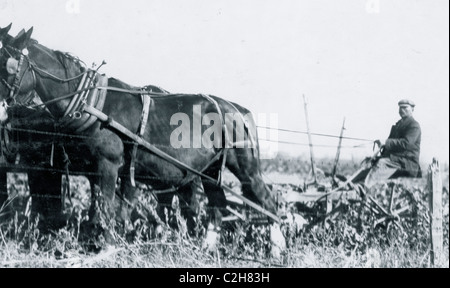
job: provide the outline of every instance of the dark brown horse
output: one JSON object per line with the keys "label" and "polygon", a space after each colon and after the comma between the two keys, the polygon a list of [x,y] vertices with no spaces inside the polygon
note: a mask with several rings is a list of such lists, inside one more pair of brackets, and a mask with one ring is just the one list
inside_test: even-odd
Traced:
{"label": "dark brown horse", "polygon": [[[246,198],[259,204],[270,212],[276,214],[275,198],[263,180],[260,172],[259,155],[255,124],[248,110],[236,104],[214,96],[187,94],[153,95],[148,115],[143,113],[145,105],[140,95],[148,93],[114,78],[106,79],[84,67],[81,61],[64,53],[52,50],[30,39],[32,29],[10,41],[6,28],[0,30],[1,52],[0,56],[1,74],[0,96],[11,104],[16,103],[27,104],[29,93],[35,90],[59,126],[61,131],[78,134],[78,145],[69,145],[66,149],[67,155],[81,160],[74,164],[87,173],[95,193],[90,218],[94,222],[113,215],[112,203],[119,173],[124,175],[121,186],[122,194],[131,206],[137,201],[129,172],[133,166],[137,180],[150,184],[155,188],[179,187],[197,177],[192,171],[199,171],[213,179],[218,179],[222,166],[227,168],[241,181],[243,194]],[[122,131],[110,123],[118,123],[127,130],[140,135],[143,140],[192,169],[187,170],[140,145],[134,155],[135,143]],[[211,185],[206,191],[210,204],[225,207],[226,201],[222,188],[209,181],[202,181]],[[78,91],[95,89],[105,92],[102,96],[74,101]],[[82,109],[87,106],[93,107],[108,116],[106,121],[98,121]],[[85,76],[91,77],[92,86],[80,86]],[[127,218],[127,209],[121,209],[119,215]],[[99,209],[104,209],[105,214],[99,213]],[[235,121],[226,121],[228,116]],[[143,124],[146,128],[139,133]]]}
{"label": "dark brown horse", "polygon": [[[30,193],[33,197],[31,213],[33,217],[39,215],[41,219],[39,222],[40,228],[47,230],[53,230],[61,227],[65,222],[62,216],[61,185],[61,174],[51,164],[50,158],[52,143],[49,143],[48,137],[42,137],[41,134],[26,134],[16,131],[12,132],[2,126],[0,130],[0,138],[1,142],[0,151],[0,207],[5,204],[1,212],[0,219],[9,219],[12,215],[7,202],[8,197],[7,184],[7,172],[13,171],[18,172],[27,172]],[[52,132],[54,127],[52,119],[48,112],[44,111],[33,113],[26,109],[18,111],[11,111],[13,121],[26,121],[22,127],[44,131]],[[1,45],[9,45],[16,39],[7,34],[10,26],[0,30]],[[25,167],[18,168],[15,165],[18,150],[27,151],[21,155],[21,163],[26,163]],[[55,153],[54,163],[58,163],[60,160],[61,153]],[[22,30],[16,37],[22,35],[26,32]],[[14,140],[20,140],[20,145],[16,142]],[[14,126],[21,123],[14,123]],[[61,147],[56,147],[57,151]],[[30,167],[34,169],[26,169]]]}
{"label": "dark brown horse", "polygon": [[[4,127],[2,133],[2,153],[5,161],[2,164],[2,169],[6,172],[10,171],[28,173],[28,182],[32,198],[31,215],[33,218],[39,215],[39,228],[44,231],[58,229],[66,224],[65,218],[63,212],[62,182],[61,175],[65,166],[64,161],[69,159],[64,159],[64,146],[57,143],[54,133],[54,121],[47,111],[40,109],[30,109],[24,106],[17,105],[8,110],[9,116],[8,127]],[[7,216],[11,210],[5,207],[3,216]],[[4,201],[7,197],[6,188],[0,192],[5,196]],[[71,142],[67,141],[64,145],[68,146]],[[3,182],[6,184],[6,177]],[[75,146],[77,142],[72,142]]]}

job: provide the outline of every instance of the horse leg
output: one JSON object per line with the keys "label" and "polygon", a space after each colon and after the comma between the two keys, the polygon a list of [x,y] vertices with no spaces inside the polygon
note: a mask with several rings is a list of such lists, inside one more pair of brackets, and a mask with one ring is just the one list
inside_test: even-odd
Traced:
{"label": "horse leg", "polygon": [[[225,196],[224,190],[216,183],[212,183],[212,182],[204,179],[203,184],[205,193],[208,199],[208,210],[212,212],[208,216],[208,222],[218,229],[222,223],[222,216],[226,209],[227,204],[227,200]],[[205,173],[205,174],[215,179],[217,179],[219,175],[219,168],[214,169],[214,167]]]}
{"label": "horse leg", "polygon": [[106,159],[98,160],[96,172],[95,174],[88,177],[91,189],[91,201],[88,216],[89,214],[89,221],[82,223],[80,230],[81,242],[85,243],[87,248],[90,250],[96,251],[107,245],[112,245],[116,243],[114,233],[115,224],[114,221],[115,212],[114,197],[119,165],[116,164]]}
{"label": "horse leg", "polygon": [[139,194],[139,189],[133,186],[129,178],[129,175],[125,175],[121,180],[120,193],[122,199],[117,199],[118,203],[118,209],[116,217],[116,220],[120,223],[125,227],[127,223],[131,220],[131,214],[137,203]]}
{"label": "horse leg", "polygon": [[32,219],[35,217],[39,217],[39,227],[45,231],[59,229],[65,225],[65,220],[63,216],[63,204],[61,198],[61,173],[42,170],[43,171],[28,171],[28,181],[30,189],[30,193],[32,198],[32,207],[31,211]]}
{"label": "horse leg", "polygon": [[[227,201],[223,190],[217,185],[209,181],[202,181],[201,176],[196,176],[189,184],[182,187],[178,191],[182,198],[181,201],[189,206],[183,209],[183,215],[186,219],[188,231],[192,234],[198,235],[203,229],[202,217],[205,215],[207,217],[206,222],[206,226],[203,228],[208,228],[210,222],[214,230],[219,230],[222,222],[222,214],[220,210],[225,210]],[[218,169],[212,169],[204,174],[214,178],[218,177]],[[203,211],[201,203],[206,195],[208,202],[208,207],[207,211]]]}
{"label": "horse leg", "polygon": [[[171,192],[158,194],[158,201],[160,205],[158,212],[159,219],[165,219],[170,227],[176,229],[180,229],[180,225],[178,217],[181,216],[186,222],[186,226],[187,232],[191,235],[197,236],[202,233],[202,218],[204,215],[201,203],[206,195],[204,185],[205,184],[199,176],[195,176],[190,182],[178,188],[178,189],[175,193]],[[168,219],[166,219],[165,210],[168,209],[171,213]],[[180,209],[180,215],[176,214],[178,209]],[[214,203],[214,200],[209,200],[209,203]]]}
{"label": "horse leg", "polygon": [[[115,214],[115,208],[114,201],[119,169],[123,164],[123,153],[124,149],[122,139],[115,133],[107,129],[100,129],[95,132],[92,137],[87,138],[83,144],[88,150],[85,151],[87,157],[91,158],[90,164],[86,168],[94,174],[89,177],[91,186],[91,203],[89,213],[89,226],[94,229],[99,229],[99,232],[108,232],[114,225],[113,221]],[[108,242],[113,242],[113,239],[107,239]]]}
{"label": "horse leg", "polygon": [[[187,231],[182,231],[193,235],[197,234],[198,217],[200,210],[200,195],[204,193],[203,190],[203,186],[200,178],[197,177],[189,183],[179,188],[175,194],[170,193],[159,198],[162,200],[163,205],[166,204],[171,203],[172,216],[175,216],[169,218],[169,222],[168,224],[176,229],[181,229],[179,221],[183,219],[177,219],[181,216],[186,222],[186,227]],[[174,202],[174,197],[178,197],[177,201]],[[179,209],[180,214],[176,214],[178,209]]]}
{"label": "horse leg", "polygon": [[254,157],[251,149],[237,148],[235,149],[229,150],[226,166],[239,180],[242,187],[243,196],[249,200],[261,205],[271,213],[276,214],[277,210],[275,196],[263,180],[258,159]]}
{"label": "horse leg", "polygon": [[122,199],[118,199],[119,204],[117,213],[116,217],[118,222],[122,223],[125,226],[131,219],[131,214],[133,210],[138,202],[138,198],[140,194],[140,189],[134,186],[131,181],[130,169],[132,160],[132,155],[133,145],[124,145],[124,163],[121,169],[121,178],[120,193]]}
{"label": "horse leg", "polygon": [[[243,149],[235,148],[232,153],[230,153],[226,163],[227,167],[239,180],[242,186],[243,196],[250,200],[260,204],[271,213],[277,215],[276,197],[265,183],[262,177],[258,158],[254,157],[252,149]],[[286,249],[286,240],[281,231],[280,225],[272,219],[269,219],[270,227],[270,240],[272,244],[270,254],[276,258],[281,258],[281,252]]]}
{"label": "horse leg", "polygon": [[97,167],[97,175],[91,185],[92,193],[91,207],[89,217],[94,221],[94,225],[104,221],[108,224],[115,215],[115,206],[114,202],[115,196],[116,185],[118,177],[118,170],[120,166],[116,163],[105,158],[98,160]]}
{"label": "horse leg", "polygon": [[[210,181],[203,181],[203,183],[208,200],[208,222],[206,234],[204,244],[203,242],[203,247],[210,251],[214,249],[219,241],[220,237],[219,231],[222,225],[222,221],[223,213],[226,209],[227,201],[225,194],[222,188],[215,183],[211,183]],[[218,174],[215,175],[217,178]]]}

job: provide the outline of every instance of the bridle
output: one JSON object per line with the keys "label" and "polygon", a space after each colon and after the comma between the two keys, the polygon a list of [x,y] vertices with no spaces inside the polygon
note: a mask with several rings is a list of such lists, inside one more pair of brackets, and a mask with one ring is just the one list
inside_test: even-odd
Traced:
{"label": "bridle", "polygon": [[[33,84],[32,88],[28,94],[27,93],[27,98],[35,90],[36,84],[36,76],[32,65],[28,56],[28,51],[26,48],[21,51],[13,47],[9,46],[4,47],[0,41],[0,49],[6,52],[9,57],[6,64],[6,70],[9,75],[15,75],[14,79],[12,83],[8,83],[7,79],[2,78],[1,81],[9,91],[8,95],[9,96],[5,99],[7,103],[16,102],[16,98],[20,92],[20,88],[27,72],[30,71],[32,76]],[[16,55],[19,55],[18,58],[14,57],[10,50],[14,51]]]}
{"label": "bridle", "polygon": [[[27,99],[32,99],[31,94],[35,92],[37,81],[36,74],[38,74],[42,77],[48,78],[61,83],[72,81],[80,78],[84,75],[89,72],[88,69],[81,73],[71,78],[62,79],[40,68],[34,63],[30,59],[28,55],[28,51],[26,48],[21,51],[14,47],[7,45],[3,47],[0,41],[0,49],[6,52],[9,57],[7,61],[7,73],[10,75],[15,75],[14,79],[12,83],[8,83],[7,79],[0,79],[2,83],[8,90],[8,96],[5,100],[8,105],[11,103],[16,104],[17,100],[16,99],[20,93],[20,89],[26,74],[30,71],[33,83],[30,90],[24,98]],[[67,97],[62,97],[59,99],[55,99],[49,102],[57,102],[54,100],[61,100]],[[20,103],[18,104],[26,105],[26,103]],[[19,56],[14,57],[13,53]],[[41,100],[44,106],[46,103]],[[9,50],[14,51],[12,54]],[[38,96],[40,96],[36,93],[34,94]],[[36,48],[40,47],[35,46]]]}

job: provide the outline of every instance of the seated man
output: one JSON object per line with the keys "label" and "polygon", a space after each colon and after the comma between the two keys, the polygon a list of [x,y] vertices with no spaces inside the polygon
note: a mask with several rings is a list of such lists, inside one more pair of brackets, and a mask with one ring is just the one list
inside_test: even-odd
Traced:
{"label": "seated man", "polygon": [[353,181],[354,183],[364,179],[364,184],[367,188],[371,188],[374,184],[383,182],[389,179],[401,177],[421,177],[421,171],[419,163],[421,136],[421,129],[419,124],[412,116],[415,105],[411,100],[405,99],[398,102],[401,119],[392,127],[388,138],[383,145],[379,139],[374,142],[380,147],[381,156],[372,160],[370,169],[361,172]]}

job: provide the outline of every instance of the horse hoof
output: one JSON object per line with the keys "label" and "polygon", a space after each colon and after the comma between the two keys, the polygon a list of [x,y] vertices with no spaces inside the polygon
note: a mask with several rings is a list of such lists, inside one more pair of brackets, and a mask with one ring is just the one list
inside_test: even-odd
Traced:
{"label": "horse hoof", "polygon": [[286,241],[281,231],[279,224],[275,223],[270,226],[270,240],[272,245],[271,252],[272,257],[279,259],[281,256],[282,252],[286,250]]}
{"label": "horse hoof", "polygon": [[209,252],[214,251],[217,247],[217,243],[218,243],[220,238],[220,234],[215,230],[214,229],[213,225],[210,224],[207,231],[205,239],[203,243],[203,247],[202,248]]}
{"label": "horse hoof", "polygon": [[160,238],[162,238],[164,230],[163,226],[161,225],[157,225],[155,229],[155,237]]}

